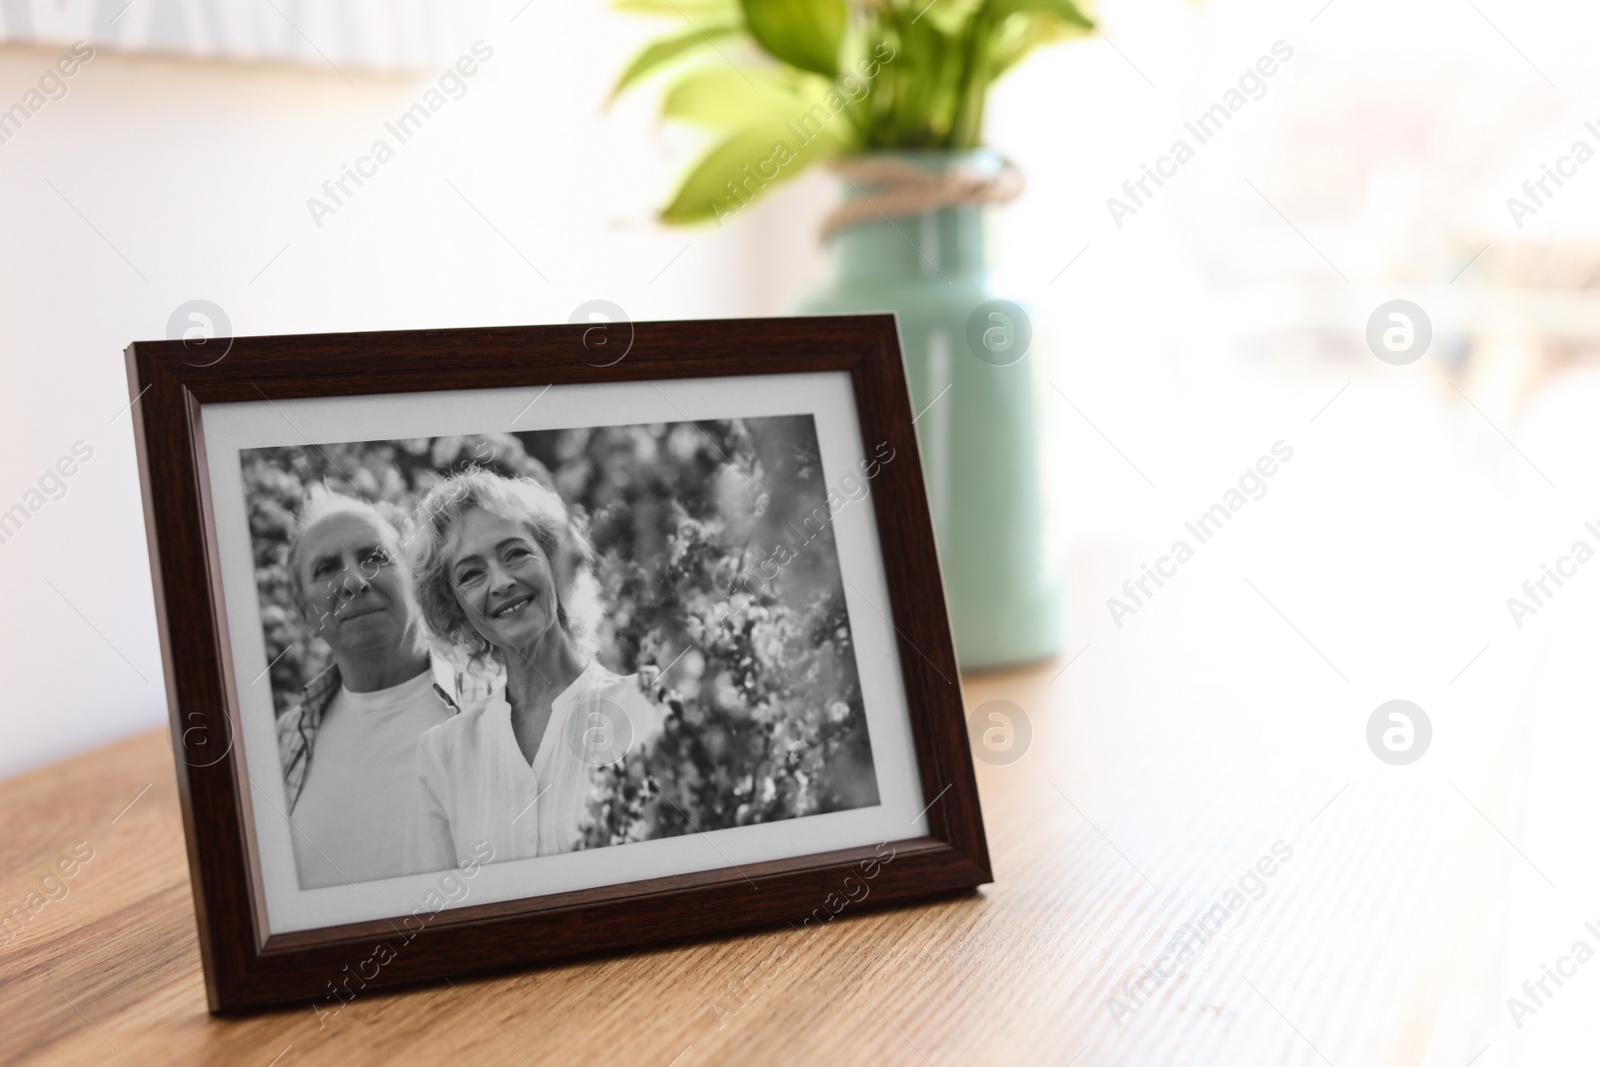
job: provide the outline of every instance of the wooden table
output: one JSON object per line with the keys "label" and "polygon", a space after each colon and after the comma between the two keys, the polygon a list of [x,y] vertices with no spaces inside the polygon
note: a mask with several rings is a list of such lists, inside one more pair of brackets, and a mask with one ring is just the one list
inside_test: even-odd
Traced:
{"label": "wooden table", "polygon": [[[207,1015],[167,736],[153,732],[0,785],[0,903],[16,905],[81,841],[94,855],[0,952],[0,1062],[173,1064],[578,1063],[690,1067],[710,1063],[922,1064],[1464,1064],[1499,1027],[1497,908],[1517,860],[1498,835],[1449,792],[1425,787],[1413,820],[1385,814],[1415,782],[1381,767],[1311,774],[1265,719],[1252,748],[1249,711],[1228,723],[1228,744],[1216,744],[1203,692],[1169,702],[1161,718],[1125,710],[1156,699],[1161,677],[1136,669],[1149,645],[1107,642],[1071,664],[965,680],[969,709],[1003,698],[1024,709],[1034,732],[1028,753],[1014,764],[977,766],[997,880],[978,894],[843,918],[811,936],[787,928],[629,956],[362,997],[322,1021],[307,1007],[227,1020]],[[1276,844],[1291,853],[1211,937],[1136,1000],[1122,988],[1156,965],[1180,924],[1220,903]],[[1463,787],[1500,819],[1510,778]]]}

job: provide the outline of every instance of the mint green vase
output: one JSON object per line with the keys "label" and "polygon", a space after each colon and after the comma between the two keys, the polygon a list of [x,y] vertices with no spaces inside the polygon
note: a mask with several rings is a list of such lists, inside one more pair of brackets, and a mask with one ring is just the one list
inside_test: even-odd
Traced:
{"label": "mint green vase", "polygon": [[[994,668],[1047,658],[1058,652],[1062,638],[1063,592],[1059,558],[1048,543],[1038,421],[1039,354],[1027,312],[992,291],[985,253],[984,206],[971,203],[890,219],[879,217],[836,231],[830,239],[834,276],[831,285],[803,302],[798,311],[812,314],[890,311],[897,314],[921,452],[960,665],[963,670]],[[910,153],[881,157],[933,170],[956,166],[997,174],[1001,161],[990,152]],[[844,186],[846,204],[879,191],[861,180]]]}

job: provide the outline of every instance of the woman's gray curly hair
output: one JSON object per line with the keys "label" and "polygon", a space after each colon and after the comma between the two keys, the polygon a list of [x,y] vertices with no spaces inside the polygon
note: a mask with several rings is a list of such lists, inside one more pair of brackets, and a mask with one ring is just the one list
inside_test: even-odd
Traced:
{"label": "woman's gray curly hair", "polygon": [[572,514],[555,491],[527,478],[511,479],[477,468],[450,477],[430,490],[418,505],[417,543],[412,555],[417,597],[424,621],[432,635],[446,646],[443,651],[470,665],[482,665],[494,648],[473,626],[457,598],[449,574],[449,548],[463,516],[474,507],[525,527],[543,551],[551,565],[557,591],[557,621],[582,659],[592,658],[596,652],[601,611],[599,585],[594,573],[594,551],[580,517]]}

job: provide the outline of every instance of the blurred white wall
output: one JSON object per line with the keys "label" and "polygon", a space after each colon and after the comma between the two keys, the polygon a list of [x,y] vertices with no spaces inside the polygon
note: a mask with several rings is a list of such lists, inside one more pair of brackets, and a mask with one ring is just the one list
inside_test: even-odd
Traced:
{"label": "blurred white wall", "polygon": [[[162,337],[175,307],[198,297],[222,306],[236,334],[385,329],[563,321],[586,299],[609,298],[637,318],[733,315],[784,306],[744,265],[774,207],[750,211],[751,226],[686,234],[663,230],[650,221],[674,174],[661,159],[669,151],[647,94],[602,111],[610,82],[652,26],[589,3],[502,6],[482,34],[494,57],[340,211],[315,225],[306,205],[434,81],[297,68],[133,57],[102,49],[0,151],[0,511],[17,502],[80,439],[94,455],[0,552],[0,777],[163,723],[165,709],[140,500],[122,351],[131,340]],[[0,110],[21,99],[65,49],[0,46]]]}
{"label": "blurred white wall", "polygon": [[[608,13],[601,4],[500,3],[482,34],[495,57],[338,212],[315,225],[305,205],[431,84],[425,79],[99,54],[0,151],[5,226],[0,258],[0,510],[81,439],[95,456],[0,552],[1,776],[163,721],[160,669],[121,354],[129,340],[162,336],[172,310],[195,297],[218,303],[238,334],[562,321],[583,300],[609,298],[637,318],[782,313],[827,271],[813,228],[834,191],[825,174],[808,175],[721,230],[665,231],[650,220],[697,144],[656,122],[651,90],[604,107],[610,82],[637,45],[664,26]],[[1517,246],[1600,231],[1600,162],[1520,231],[1510,224],[1502,202],[1592,118],[1596,73],[1584,50],[1597,22],[1587,7],[1433,1],[1398,9],[1369,0],[1284,4],[1253,0],[1105,0],[1106,36],[1038,55],[999,87],[990,103],[989,140],[1024,167],[1030,191],[994,219],[1001,288],[1037,308],[1047,373],[1096,424],[1058,407],[1051,420],[1065,532],[1073,540],[1164,538],[1173,520],[1216,492],[1217,479],[1350,381],[1372,385],[1374,402],[1416,411],[1414,447],[1430,454],[1469,447],[1502,478],[1521,477],[1449,386],[1455,381],[1513,433],[1527,408],[1527,374],[1509,371],[1514,390],[1433,359],[1399,379],[1361,349],[1361,321],[1379,300],[1405,295],[1434,308],[1441,349],[1466,343],[1494,285],[1506,288]],[[1136,215],[1115,227],[1104,203],[1280,39],[1295,51],[1254,100]],[[57,58],[59,48],[0,48],[0,108],[21,97]],[[1152,491],[1106,444],[1109,437],[1161,488]],[[1481,248],[1488,249],[1457,283],[1450,279]]]}

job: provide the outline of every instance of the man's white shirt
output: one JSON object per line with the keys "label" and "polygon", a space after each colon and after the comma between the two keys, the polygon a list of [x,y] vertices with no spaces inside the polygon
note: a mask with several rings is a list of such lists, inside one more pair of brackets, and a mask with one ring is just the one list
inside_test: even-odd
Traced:
{"label": "man's white shirt", "polygon": [[310,889],[395,877],[404,873],[404,846],[418,739],[428,730],[455,718],[452,708],[436,693],[434,672],[427,671],[392,688],[356,694],[341,686],[326,710],[316,736],[315,756],[291,816],[294,847],[301,888]]}

